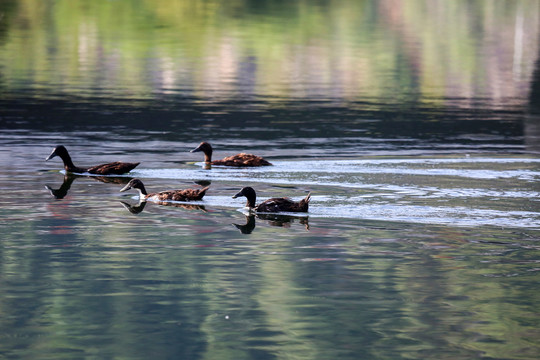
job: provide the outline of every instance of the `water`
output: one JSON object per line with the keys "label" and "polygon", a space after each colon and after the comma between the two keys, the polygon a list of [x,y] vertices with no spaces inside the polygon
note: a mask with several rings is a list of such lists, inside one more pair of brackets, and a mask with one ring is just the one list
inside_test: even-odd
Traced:
{"label": "water", "polygon": [[[536,359],[540,353],[538,303],[540,243],[538,96],[539,10],[538,1],[480,2],[294,2],[74,1],[39,2],[19,0],[0,3],[0,224],[2,231],[0,247],[0,357],[54,359],[167,358],[210,359],[387,359],[424,358],[457,359]],[[255,187],[259,200],[283,195],[298,200],[312,192],[309,214],[248,215],[244,199],[230,198],[246,184]],[[43,161],[56,144],[64,144],[81,167],[117,160],[142,162],[131,174],[122,177],[66,176],[58,158]],[[140,178],[150,192],[211,184],[203,201],[191,203],[139,203],[135,192],[118,192],[131,177]],[[204,140],[212,142],[216,159],[242,151],[263,155],[275,165],[259,169],[204,168],[201,154],[188,152]]]}

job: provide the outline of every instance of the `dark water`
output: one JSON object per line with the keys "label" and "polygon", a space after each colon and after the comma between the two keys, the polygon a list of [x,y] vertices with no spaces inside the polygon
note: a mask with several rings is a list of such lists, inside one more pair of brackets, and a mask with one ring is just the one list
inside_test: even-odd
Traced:
{"label": "dark water", "polygon": [[[472,359],[537,359],[540,352],[539,312],[540,212],[539,101],[540,6],[538,1],[455,1],[263,2],[239,1],[10,1],[0,2],[0,224],[0,357],[42,359],[180,359]],[[309,214],[247,215],[243,200],[230,198],[246,184],[256,188],[259,199],[285,195],[297,200],[312,192]],[[79,166],[118,160],[142,162],[130,175],[119,177],[65,176],[58,158],[43,162],[55,145],[64,143]],[[211,184],[203,201],[192,203],[139,203],[135,193],[118,192],[131,177],[140,178],[151,192]],[[242,151],[262,155],[275,165],[260,169],[203,168],[201,153],[189,153],[203,139],[214,144],[216,159]]]}

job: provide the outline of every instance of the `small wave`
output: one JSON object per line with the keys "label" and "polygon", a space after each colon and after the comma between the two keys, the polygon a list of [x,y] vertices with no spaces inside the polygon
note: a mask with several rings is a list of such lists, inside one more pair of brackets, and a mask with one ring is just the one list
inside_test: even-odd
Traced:
{"label": "small wave", "polygon": [[540,213],[523,211],[501,211],[489,209],[479,209],[463,207],[442,207],[420,206],[397,204],[387,204],[375,205],[371,204],[361,205],[355,205],[351,204],[330,206],[314,202],[309,213],[310,217],[333,217],[372,220],[406,222],[428,224],[448,225],[469,227],[474,226],[491,226],[517,228],[525,228],[540,229]]}
{"label": "small wave", "polygon": [[129,175],[144,178],[221,181],[230,181],[244,183],[262,183],[288,185],[319,186],[329,186],[341,188],[373,189],[377,190],[381,189],[390,191],[396,194],[406,194],[414,196],[444,197],[462,197],[469,196],[476,197],[489,196],[505,198],[530,198],[539,197],[540,193],[526,188],[522,190],[511,189],[477,188],[462,188],[452,189],[433,186],[414,186],[414,180],[408,179],[408,184],[392,185],[387,182],[396,182],[393,177],[398,176],[425,176],[447,178],[454,177],[479,180],[515,179],[521,181],[530,182],[540,177],[540,172],[531,170],[496,170],[474,169],[450,169],[440,168],[418,169],[386,166],[382,167],[360,166],[364,161],[351,161],[313,161],[277,162],[271,167],[243,169],[234,169],[222,167],[213,167],[210,171],[199,167],[191,166],[175,169],[136,169]]}
{"label": "small wave", "polygon": [[[280,179],[297,180],[306,180],[317,183],[322,179],[321,184],[328,183],[332,185],[351,185],[351,182],[344,182],[342,178],[346,176],[362,176],[383,174],[396,175],[429,176],[441,176],[491,180],[515,178],[519,180],[531,181],[540,178],[540,171],[525,169],[503,169],[497,170],[477,168],[475,169],[449,168],[447,164],[474,163],[496,163],[500,165],[540,163],[540,159],[507,158],[503,159],[487,158],[476,158],[472,159],[396,159],[356,160],[316,160],[294,161],[274,161],[272,167],[234,169],[223,167],[215,166],[210,170],[203,169],[201,163],[194,164],[201,168],[164,169],[139,169],[132,172],[132,174],[149,177],[197,179],[202,178],[221,180],[241,181],[248,178],[254,181],[275,181]],[[427,167],[411,167],[406,165],[424,165]],[[338,177],[339,181],[331,182]]]}
{"label": "small wave", "polygon": [[[388,201],[378,204],[366,203],[363,198],[355,197],[349,198],[324,195],[320,196],[312,196],[312,202],[308,213],[278,213],[282,215],[302,216],[313,218],[346,218],[351,219],[401,222],[469,227],[478,226],[490,226],[514,228],[540,229],[540,213],[529,211],[503,211],[491,209],[481,209],[461,206],[451,207],[402,204]],[[191,202],[186,204],[203,205],[210,207],[233,208],[245,214],[244,202],[232,199],[228,196],[206,196],[203,201]],[[300,200],[301,196],[293,199]]]}
{"label": "small wave", "polygon": [[[315,217],[328,217],[443,224],[462,226],[479,226],[484,225],[510,227],[540,228],[540,213],[532,211],[518,211],[532,208],[540,195],[534,184],[540,175],[535,164],[540,163],[540,159],[524,158],[483,158],[370,159],[354,160],[319,160],[273,161],[274,166],[261,168],[237,168],[215,167],[209,170],[203,168],[201,163],[185,165],[177,169],[136,169],[129,175],[146,178],[219,181],[224,183],[288,185],[317,188],[318,194],[313,197],[309,215]],[[234,202],[229,197],[205,196],[204,203],[211,206],[241,208],[244,202]]]}

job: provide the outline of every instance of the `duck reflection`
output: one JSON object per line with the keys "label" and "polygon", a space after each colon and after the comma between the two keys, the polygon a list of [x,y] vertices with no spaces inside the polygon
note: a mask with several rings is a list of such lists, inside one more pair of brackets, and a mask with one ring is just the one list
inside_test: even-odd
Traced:
{"label": "duck reflection", "polygon": [[278,214],[257,214],[257,217],[262,220],[266,220],[270,225],[279,227],[283,227],[287,228],[291,227],[291,224],[297,221],[304,226],[306,230],[309,230],[309,222],[308,217],[301,217],[288,215]]}
{"label": "duck reflection", "polygon": [[232,225],[239,229],[242,234],[251,234],[255,227],[255,215],[246,215],[246,223],[244,224],[239,224],[233,223]]}
{"label": "duck reflection", "polygon": [[97,176],[89,176],[89,178],[94,179],[101,182],[106,183],[122,185],[125,185],[130,182],[133,178],[131,177],[127,177]]}
{"label": "duck reflection", "polygon": [[287,215],[277,214],[251,214],[245,216],[246,220],[245,224],[240,224],[232,223],[242,234],[251,234],[255,227],[256,223],[255,217],[256,218],[267,221],[269,225],[279,227],[283,227],[288,228],[292,226],[290,225],[296,221],[303,225],[304,225],[305,229],[309,231],[309,224],[308,217],[299,217]]}
{"label": "duck reflection", "polygon": [[203,187],[207,187],[207,186],[211,185],[211,181],[207,180],[198,180],[194,181],[194,183],[199,185]]}
{"label": "duck reflection", "polygon": [[71,173],[66,173],[63,178],[63,182],[59,188],[55,189],[48,185],[45,185],[45,187],[55,199],[63,199],[68,193],[70,189],[73,182],[78,178],[90,178],[100,182],[107,183],[111,183],[115,184],[124,185],[133,179],[130,177],[118,177],[96,176],[92,176],[78,175]]}
{"label": "duck reflection", "polygon": [[144,209],[147,203],[146,201],[139,201],[139,203],[135,205],[130,204],[124,201],[120,201],[120,202],[124,208],[128,210],[130,213],[135,215],[141,213]]}
{"label": "duck reflection", "polygon": [[45,187],[55,199],[63,199],[67,194],[70,189],[73,182],[77,176],[75,175],[70,174],[66,174],[63,179],[63,183],[61,185],[58,189],[54,189],[50,186],[49,185],[45,185]]}
{"label": "duck reflection", "polygon": [[[165,201],[152,201],[153,203],[164,206],[169,206],[191,210],[197,210],[205,212],[208,212],[204,205],[188,204],[184,204],[176,203]],[[144,209],[147,203],[147,200],[141,200],[136,204],[130,204],[124,201],[120,201],[123,207],[131,213],[135,215],[141,213]]]}

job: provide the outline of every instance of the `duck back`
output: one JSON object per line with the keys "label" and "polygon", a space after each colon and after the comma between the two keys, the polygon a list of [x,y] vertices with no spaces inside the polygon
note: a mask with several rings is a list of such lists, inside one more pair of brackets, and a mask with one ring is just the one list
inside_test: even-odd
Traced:
{"label": "duck back", "polygon": [[255,209],[255,211],[260,212],[307,212],[309,207],[310,194],[308,194],[305,199],[304,199],[299,202],[295,202],[288,198],[272,198],[265,201],[258,205]]}
{"label": "duck back", "polygon": [[114,163],[110,163],[98,165],[88,168],[86,171],[91,174],[104,175],[120,175],[126,173],[130,171],[141,163],[112,162]]}
{"label": "duck back", "polygon": [[146,199],[150,200],[161,201],[191,201],[202,200],[205,194],[209,187],[206,187],[202,189],[196,189],[174,190],[166,191],[157,193],[153,193],[146,195]]}
{"label": "duck back", "polygon": [[236,155],[228,156],[221,160],[216,160],[212,161],[212,165],[217,165],[237,167],[251,167],[264,166],[268,166],[273,165],[263,158],[252,154],[241,153]]}

